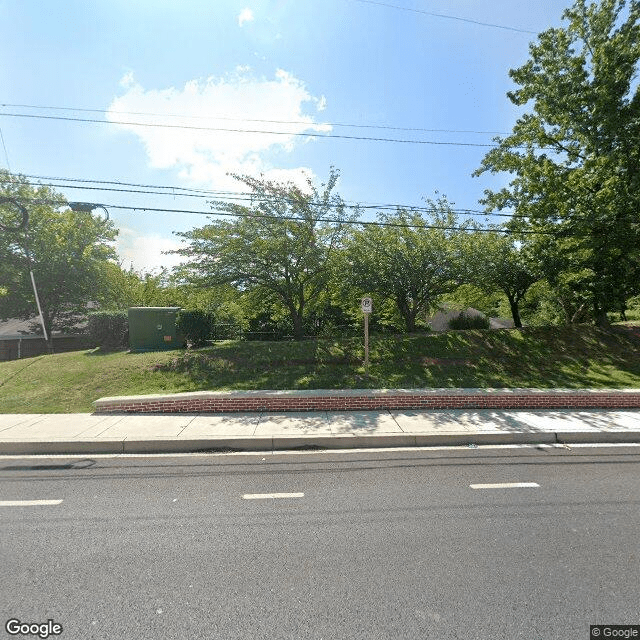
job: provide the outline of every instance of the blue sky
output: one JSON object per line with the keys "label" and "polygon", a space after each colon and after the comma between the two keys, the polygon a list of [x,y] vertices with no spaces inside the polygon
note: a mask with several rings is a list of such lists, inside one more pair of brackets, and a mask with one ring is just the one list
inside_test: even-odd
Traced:
{"label": "blue sky", "polygon": [[[119,0],[66,1],[0,0],[0,124],[7,152],[0,147],[0,166],[28,175],[219,190],[244,190],[226,172],[262,173],[274,179],[299,180],[304,171],[319,183],[334,164],[342,173],[337,191],[349,202],[420,205],[437,190],[460,208],[478,209],[483,190],[504,185],[507,176],[471,177],[487,149],[475,147],[320,138],[327,134],[441,142],[492,143],[493,132],[509,132],[519,114],[505,95],[513,86],[507,72],[525,62],[535,33],[561,24],[562,11],[573,3],[568,0],[540,0],[533,2],[458,0],[267,0],[213,1]],[[125,267],[147,270],[175,264],[177,258],[160,252],[180,245],[173,233],[207,223],[206,216],[109,209],[120,231],[117,249]],[[67,199],[123,206],[208,210],[207,199],[61,188]],[[124,125],[122,121],[282,132],[286,135]],[[423,11],[526,30],[531,34],[416,12]],[[93,119],[108,122],[94,123],[9,116],[17,114]],[[455,132],[365,128],[361,125],[447,130]]]}

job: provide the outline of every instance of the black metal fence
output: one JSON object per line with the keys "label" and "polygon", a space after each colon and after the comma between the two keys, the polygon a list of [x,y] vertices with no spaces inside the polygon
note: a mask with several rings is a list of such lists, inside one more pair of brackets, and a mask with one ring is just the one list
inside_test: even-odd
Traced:
{"label": "black metal fence", "polygon": [[[225,340],[266,341],[291,341],[295,339],[293,334],[284,330],[258,331],[252,331],[244,330],[237,325],[225,324],[219,324],[215,326],[212,341]],[[364,328],[351,325],[328,325],[324,327],[305,327],[305,340],[329,339],[362,337]],[[394,327],[370,327],[369,335],[390,335],[404,332]]]}

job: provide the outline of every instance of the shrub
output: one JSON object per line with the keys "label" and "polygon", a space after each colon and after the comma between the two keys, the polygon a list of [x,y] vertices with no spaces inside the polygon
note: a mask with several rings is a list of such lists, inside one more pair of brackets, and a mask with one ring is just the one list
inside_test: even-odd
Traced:
{"label": "shrub", "polygon": [[468,315],[461,311],[458,316],[450,319],[448,323],[449,328],[454,330],[477,329],[490,329],[490,320],[483,316],[474,316]]}
{"label": "shrub", "polygon": [[214,318],[213,314],[198,310],[181,310],[177,319],[177,330],[188,343],[193,347],[200,347],[206,345],[207,341],[212,338],[214,327]]}
{"label": "shrub", "polygon": [[88,331],[92,344],[99,347],[104,351],[123,349],[128,347],[129,336],[128,325],[128,314],[124,311],[100,311],[89,314],[88,323]]}

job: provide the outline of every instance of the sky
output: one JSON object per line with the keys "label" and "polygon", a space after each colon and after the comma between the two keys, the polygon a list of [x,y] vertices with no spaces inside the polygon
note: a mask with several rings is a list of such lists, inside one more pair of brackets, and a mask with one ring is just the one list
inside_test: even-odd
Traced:
{"label": "sky", "polygon": [[[562,24],[562,12],[573,3],[569,0],[494,0],[484,3],[473,0],[121,0],[0,0],[0,166],[45,184],[53,183],[68,200],[105,204],[119,231],[116,248],[123,267],[145,272],[176,265],[180,257],[162,253],[182,246],[175,234],[208,224],[213,192],[244,192],[247,187],[227,174],[247,174],[303,184],[306,175],[319,185],[328,178],[331,165],[341,172],[336,190],[347,203],[424,206],[424,199],[445,195],[456,209],[483,209],[479,202],[485,189],[496,189],[508,183],[508,175],[471,177],[489,147],[496,135],[509,133],[522,110],[512,106],[505,93],[515,88],[507,73],[527,61],[529,45],[540,31]],[[366,209],[362,220],[375,219],[375,209]]]}

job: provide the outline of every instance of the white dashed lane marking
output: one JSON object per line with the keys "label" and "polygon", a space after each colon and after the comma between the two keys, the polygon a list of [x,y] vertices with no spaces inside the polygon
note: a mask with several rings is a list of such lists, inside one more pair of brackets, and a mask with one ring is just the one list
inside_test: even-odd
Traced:
{"label": "white dashed lane marking", "polygon": [[304,497],[304,493],[266,493],[262,494],[244,494],[242,499],[268,499],[291,498],[299,498]]}
{"label": "white dashed lane marking", "polygon": [[491,489],[514,488],[533,488],[541,486],[537,483],[533,482],[516,482],[512,483],[504,483],[482,484],[469,484],[470,488],[475,489]]}
{"label": "white dashed lane marking", "polygon": [[25,506],[42,506],[57,505],[63,502],[61,499],[59,500],[16,500],[0,501],[0,507]]}

